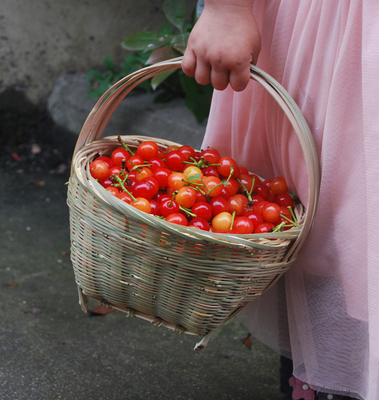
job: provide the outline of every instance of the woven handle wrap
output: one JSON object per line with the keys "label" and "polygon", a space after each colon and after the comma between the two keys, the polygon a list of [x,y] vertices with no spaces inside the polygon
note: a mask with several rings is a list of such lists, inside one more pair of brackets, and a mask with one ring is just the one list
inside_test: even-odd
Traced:
{"label": "woven handle wrap", "polygon": [[[274,238],[292,239],[296,236],[295,242],[288,252],[283,262],[287,262],[296,257],[310,230],[317,206],[319,191],[320,176],[317,156],[312,135],[305,119],[297,105],[287,91],[275,80],[269,75],[251,64],[251,78],[261,84],[273,97],[286,114],[296,133],[300,142],[306,164],[308,179],[308,202],[300,232],[294,230],[276,233]],[[76,144],[74,155],[84,146],[89,144],[100,138],[111,116],[121,102],[130,91],[144,81],[157,75],[175,69],[181,68],[181,57],[155,64],[139,70],[122,79],[110,88],[98,101],[85,122]],[[225,236],[221,234],[213,234],[197,230],[189,235],[198,240],[206,238],[225,245]],[[249,241],[244,239],[235,237],[232,241],[234,245],[239,244],[243,246],[249,246]],[[273,237],[272,234],[263,234],[259,237]],[[182,228],[174,226],[174,231]],[[85,177],[80,181],[85,184]],[[183,230],[188,236],[188,229]],[[164,222],[166,230],[168,224]],[[137,214],[142,212],[135,210]],[[158,225],[163,222],[159,220]]]}

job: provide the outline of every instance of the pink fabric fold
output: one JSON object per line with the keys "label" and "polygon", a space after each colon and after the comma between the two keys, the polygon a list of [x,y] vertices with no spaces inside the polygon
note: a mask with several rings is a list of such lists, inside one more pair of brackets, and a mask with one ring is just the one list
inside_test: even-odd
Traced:
{"label": "pink fabric fold", "polygon": [[[280,282],[243,310],[240,317],[255,337],[280,353],[291,357],[294,362],[294,375],[318,389],[333,389],[333,393],[369,400],[377,400],[379,396],[379,233],[377,228],[379,196],[379,2],[375,0],[356,1],[342,0],[323,1],[319,0],[268,0],[255,2],[254,9],[262,34],[262,51],[257,64],[282,84],[301,108],[315,139],[321,170],[321,182],[319,204],[313,228],[295,264]],[[228,88],[222,92],[215,91],[203,147],[215,147],[224,155],[235,157],[239,164],[266,178],[283,175],[292,189],[296,188],[304,205],[308,199],[308,180],[301,147],[289,121],[271,96],[257,82],[251,82],[246,90],[238,93]]]}

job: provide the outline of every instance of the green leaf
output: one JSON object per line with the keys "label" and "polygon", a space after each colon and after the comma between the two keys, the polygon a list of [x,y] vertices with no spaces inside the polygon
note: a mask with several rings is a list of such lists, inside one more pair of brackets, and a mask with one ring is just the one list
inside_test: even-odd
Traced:
{"label": "green leaf", "polygon": [[187,44],[189,36],[189,33],[185,33],[176,36],[172,39],[170,43],[173,48],[183,54],[184,54]]}
{"label": "green leaf", "polygon": [[127,50],[137,51],[140,50],[152,50],[155,48],[160,47],[171,40],[171,36],[163,36],[158,32],[149,32],[144,31],[140,32],[137,32],[130,35],[126,38],[124,40],[121,44],[122,47]]}
{"label": "green leaf", "polygon": [[164,2],[163,9],[168,20],[176,27],[177,27],[181,32],[183,27],[185,19],[186,13],[186,1],[184,0],[165,0]]}
{"label": "green leaf", "polygon": [[155,63],[170,59],[171,58],[176,57],[180,55],[177,51],[169,46],[164,46],[153,51],[149,57],[146,62],[147,65],[155,64]]}
{"label": "green leaf", "polygon": [[151,86],[153,90],[157,90],[155,89],[166,79],[175,72],[175,70],[171,70],[159,74],[155,76],[151,79]]}
{"label": "green leaf", "polygon": [[202,86],[197,83],[194,78],[189,77],[183,73],[180,76],[180,82],[184,92],[185,92],[185,103],[188,108],[193,112],[198,122],[201,123],[208,117],[210,108],[211,96],[213,89],[211,85]]}
{"label": "green leaf", "polygon": [[104,62],[104,66],[108,69],[112,71],[115,71],[112,57],[113,56],[109,55],[105,58]]}

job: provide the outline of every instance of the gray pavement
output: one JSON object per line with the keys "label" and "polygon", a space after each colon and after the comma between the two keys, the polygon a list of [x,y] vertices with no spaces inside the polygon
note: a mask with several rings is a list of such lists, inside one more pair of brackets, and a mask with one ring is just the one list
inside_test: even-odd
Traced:
{"label": "gray pavement", "polygon": [[[69,173],[62,163],[52,172],[49,165],[36,165],[22,159],[16,163],[12,161],[0,167],[0,219],[3,225],[0,234],[0,400],[73,400],[174,399],[197,400],[276,400],[282,398],[279,389],[279,356],[259,342],[252,341],[251,351],[241,341],[247,334],[246,328],[235,318],[219,329],[203,351],[197,352],[192,349],[199,339],[194,336],[181,335],[165,328],[158,328],[143,320],[127,318],[120,311],[98,317],[83,313],[78,303],[77,291],[69,255],[70,247],[68,212],[66,201],[67,182]],[[70,152],[73,141],[71,136],[59,140],[61,146],[65,144]],[[91,302],[90,308],[97,305]]]}

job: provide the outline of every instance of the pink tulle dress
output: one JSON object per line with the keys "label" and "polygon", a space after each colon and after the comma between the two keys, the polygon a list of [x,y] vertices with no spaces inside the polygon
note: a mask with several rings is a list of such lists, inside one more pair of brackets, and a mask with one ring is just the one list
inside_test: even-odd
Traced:
{"label": "pink tulle dress", "polygon": [[[379,400],[379,0],[261,0],[254,3],[254,10],[262,35],[262,49],[257,66],[267,72],[285,87],[302,111],[315,138],[321,169],[321,182],[319,204],[313,228],[295,264],[277,284],[245,308],[239,316],[255,337],[276,351],[293,359],[295,376],[316,390],[368,400]],[[244,92],[234,92],[228,87],[224,92],[215,91],[203,147],[215,147],[224,155],[232,155],[239,164],[264,177],[285,176],[292,190],[296,188],[303,204],[307,204],[308,182],[301,148],[289,122],[273,99],[258,83],[252,81]]]}

